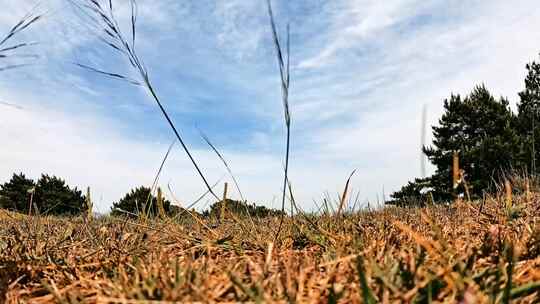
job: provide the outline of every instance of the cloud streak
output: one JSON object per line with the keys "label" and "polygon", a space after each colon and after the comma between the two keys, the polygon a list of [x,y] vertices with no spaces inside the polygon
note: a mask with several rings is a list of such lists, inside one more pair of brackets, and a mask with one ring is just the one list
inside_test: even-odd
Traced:
{"label": "cloud streak", "polygon": [[[536,58],[540,45],[540,13],[533,0],[522,0],[512,3],[503,0],[462,2],[399,0],[381,2],[372,0],[309,1],[275,1],[278,24],[291,22],[292,58],[290,102],[293,122],[290,177],[298,199],[307,209],[327,190],[337,195],[351,169],[358,168],[351,185],[361,191],[361,198],[373,200],[381,195],[383,184],[387,194],[420,173],[419,154],[422,108],[428,106],[429,123],[435,123],[442,110],[442,101],[452,93],[466,94],[477,84],[484,83],[497,95],[506,96],[514,103],[523,81],[525,63]],[[160,1],[140,1],[141,35],[139,49],[167,106],[212,180],[218,180],[226,170],[198,136],[195,123],[206,131],[231,165],[247,198],[278,207],[283,148],[282,110],[276,102],[280,99],[279,82],[275,72],[275,59],[263,1]],[[103,210],[131,187],[149,183],[171,138],[166,126],[145,93],[132,90],[125,84],[108,81],[76,69],[70,62],[81,61],[116,70],[126,68],[125,64],[101,52],[96,41],[61,0],[52,0],[48,9],[50,14],[37,33],[44,56],[39,65],[0,75],[0,100],[24,109],[0,104],[0,142],[10,144],[0,151],[0,179],[6,180],[12,172],[24,171],[35,177],[42,172],[61,174],[80,187],[92,186]],[[171,182],[182,200],[189,201],[204,192],[181,152],[176,150],[164,171],[163,183]],[[10,1],[0,13],[0,30],[32,6],[32,1]],[[118,13],[125,19],[125,7],[119,6]]]}

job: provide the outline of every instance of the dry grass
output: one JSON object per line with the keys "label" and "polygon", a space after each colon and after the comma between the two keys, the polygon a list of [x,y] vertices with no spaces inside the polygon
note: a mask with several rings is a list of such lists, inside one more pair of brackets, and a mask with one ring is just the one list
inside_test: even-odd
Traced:
{"label": "dry grass", "polygon": [[104,218],[87,223],[78,218],[67,219],[30,217],[0,211],[0,291],[6,298],[6,303],[146,303],[150,301],[253,302],[408,303],[456,303],[538,303],[540,296],[540,195],[515,196],[512,207],[507,206],[504,197],[473,203],[458,202],[450,206],[435,206],[419,209],[387,208],[383,210],[336,216],[301,216],[285,219],[283,232],[276,243],[271,242],[280,218],[254,219],[256,230],[244,229],[249,225],[233,221],[222,223],[217,227],[207,220],[175,222],[164,220],[149,222]]}
{"label": "dry grass", "polygon": [[[434,206],[418,209],[391,207],[376,211],[344,212],[348,189],[348,181],[336,213],[330,214],[325,199],[326,213],[316,216],[300,213],[296,217],[240,218],[229,212],[233,220],[223,219],[218,223],[191,213],[192,218],[132,220],[108,217],[95,220],[87,217],[74,218],[34,217],[0,211],[0,303],[91,303],[244,302],[413,303],[540,303],[540,194],[527,192],[520,196],[513,196],[508,186],[501,196],[480,202],[457,202],[450,206]],[[138,79],[80,64],[82,68],[147,88],[210,193],[218,199],[179,133],[153,87],[146,67],[136,51],[137,1],[130,0],[131,18],[129,34],[124,35],[115,17],[112,1],[101,3],[95,0],[71,0],[72,4],[87,16],[91,26],[107,47],[129,63]],[[282,97],[287,132],[282,204],[284,210],[287,190],[291,119],[289,108],[289,29],[285,45],[280,41],[269,0],[268,10],[280,74]],[[29,47],[32,43],[5,44],[42,17],[29,14],[0,40],[0,58],[13,57],[13,51]],[[206,141],[233,175],[223,157],[205,136]],[[459,180],[458,163],[454,171],[454,180]],[[1,71],[20,65],[0,66]],[[160,167],[160,172],[170,151],[170,147]]]}

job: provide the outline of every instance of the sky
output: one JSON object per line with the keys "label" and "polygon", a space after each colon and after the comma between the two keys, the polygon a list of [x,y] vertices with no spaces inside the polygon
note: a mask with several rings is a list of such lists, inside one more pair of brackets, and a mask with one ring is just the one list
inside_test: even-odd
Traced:
{"label": "sky", "polygon": [[[296,201],[309,211],[326,195],[337,198],[351,172],[356,169],[350,184],[362,202],[381,200],[421,173],[421,148],[422,111],[427,108],[427,125],[435,125],[442,112],[442,102],[452,94],[468,94],[476,85],[483,84],[496,96],[504,96],[514,105],[522,88],[526,63],[537,59],[540,51],[540,8],[534,0],[505,1],[377,0],[273,0],[280,37],[285,38],[286,25],[290,23],[291,43],[290,107],[292,119],[290,177]],[[163,157],[174,136],[154,102],[143,88],[99,75],[77,67],[76,62],[112,72],[135,76],[127,61],[100,41],[85,17],[65,0],[43,0],[39,2],[27,0],[0,0],[3,8],[0,12],[0,36],[30,10],[45,14],[45,18],[13,41],[38,43],[26,52],[40,56],[28,67],[0,72],[0,181],[7,181],[14,172],[23,172],[33,179],[44,173],[59,175],[81,190],[90,187],[98,211],[104,212],[127,191],[136,186],[151,185]],[[200,137],[197,128],[203,130],[227,160],[246,199],[271,207],[279,207],[284,162],[285,134],[278,67],[264,0],[139,0],[137,50],[148,69],[151,80],[159,96],[211,184],[217,183],[216,192],[222,192],[224,182],[233,183],[222,163]],[[188,205],[206,191],[183,150],[177,144],[168,160],[160,178],[160,185],[175,204]],[[114,11],[125,32],[129,32],[129,1],[116,0]],[[230,197],[239,198],[238,193],[230,190]],[[197,208],[205,208],[204,200]]]}

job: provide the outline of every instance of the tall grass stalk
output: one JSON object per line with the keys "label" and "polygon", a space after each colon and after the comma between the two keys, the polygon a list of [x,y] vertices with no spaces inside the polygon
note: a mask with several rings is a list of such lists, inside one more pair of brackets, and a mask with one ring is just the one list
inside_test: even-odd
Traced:
{"label": "tall grass stalk", "polygon": [[20,54],[18,52],[36,44],[33,42],[12,42],[16,37],[43,18],[44,14],[35,14],[36,6],[12,27],[3,38],[0,36],[0,72],[9,70],[29,65],[29,63],[16,63],[18,64],[3,63],[7,60],[13,58],[36,58],[40,56],[33,54]]}
{"label": "tall grass stalk", "polygon": [[200,135],[203,139],[210,147],[222,162],[233,181],[234,184],[237,191],[240,196],[241,200],[245,202],[246,201],[241,190],[239,186],[239,184],[228,163],[223,156],[216,147],[210,140],[208,136],[199,128],[197,128],[200,134]]}
{"label": "tall grass stalk", "polygon": [[355,174],[356,170],[353,170],[346,182],[346,184],[340,200],[340,203],[339,208],[337,214],[338,218],[340,216],[343,210],[349,189],[350,181],[354,174]]}
{"label": "tall grass stalk", "polygon": [[151,210],[152,199],[152,195],[158,186],[158,183],[160,175],[169,156],[173,148],[176,143],[176,138],[170,145],[162,160],[162,161],[154,179],[147,198],[146,204],[145,204],[147,207],[145,211],[145,214]]}
{"label": "tall grass stalk", "polygon": [[131,9],[130,28],[131,34],[128,39],[123,33],[114,13],[114,9],[113,0],[108,0],[107,5],[101,4],[99,0],[69,0],[75,8],[84,13],[92,22],[96,27],[96,31],[99,38],[105,45],[108,48],[118,53],[128,60],[139,79],[133,79],[125,75],[101,70],[84,64],[75,63],[80,67],[96,73],[120,80],[126,81],[131,84],[144,87],[151,96],[190,160],[209,192],[218,200],[220,199],[214,192],[172,120],[160,99],[151,81],[148,70],[139,56],[136,49],[137,31],[137,14],[138,8],[136,0],[129,0]]}
{"label": "tall grass stalk", "polygon": [[427,106],[428,105],[424,104],[422,112],[422,116],[421,135],[421,139],[420,160],[420,169],[421,177],[424,178],[426,177],[426,154],[424,153],[424,149],[426,146],[426,137],[427,129],[426,131],[427,121]]}
{"label": "tall grass stalk", "polygon": [[93,202],[91,196],[91,191],[90,187],[87,187],[87,190],[85,198],[85,208],[84,212],[85,220],[86,222],[90,222],[92,220],[93,214]]}
{"label": "tall grass stalk", "polygon": [[199,128],[198,129],[198,130],[200,134],[204,141],[208,144],[218,157],[224,165],[229,174],[232,179],[235,186],[240,196],[241,200],[241,201],[245,203],[244,205],[246,212],[246,214],[250,221],[253,229],[257,229],[254,223],[247,204],[247,200],[244,197],[240,188],[239,184],[228,163],[223,156],[215,146],[210,140],[206,134]]}
{"label": "tall grass stalk", "polygon": [[223,196],[221,205],[220,218],[220,222],[223,224],[226,217],[225,212],[226,214],[227,209],[226,207],[227,197],[228,187],[228,183],[225,183],[224,186]]}
{"label": "tall grass stalk", "polygon": [[453,153],[452,164],[452,172],[453,188],[454,192],[455,192],[460,182],[460,174],[459,159],[459,155],[457,151],[454,151]]}
{"label": "tall grass stalk", "polygon": [[[185,207],[182,211],[175,215],[173,219],[176,220],[188,210],[192,208],[205,198],[209,193],[209,190],[207,190],[202,194],[194,201],[190,204]],[[175,196],[170,186],[170,184],[168,184],[168,189],[171,196],[179,205],[181,203],[180,202]],[[211,187],[212,189],[216,187],[224,178],[226,176],[222,175]]]}
{"label": "tall grass stalk", "polygon": [[286,193],[287,187],[289,163],[291,119],[289,107],[289,96],[290,74],[290,28],[287,24],[287,32],[286,49],[283,51],[278,35],[275,20],[272,8],[271,0],[267,0],[268,11],[273,38],[275,48],[280,72],[281,84],[282,99],[284,111],[284,118],[286,129],[286,146],[285,163],[282,199],[282,213],[278,229],[275,238],[278,238],[282,228],[284,218]]}
{"label": "tall grass stalk", "polygon": [[162,191],[160,187],[158,187],[157,190],[157,195],[156,202],[158,210],[159,217],[163,219],[167,217],[167,215],[164,208],[164,197],[163,199]]}

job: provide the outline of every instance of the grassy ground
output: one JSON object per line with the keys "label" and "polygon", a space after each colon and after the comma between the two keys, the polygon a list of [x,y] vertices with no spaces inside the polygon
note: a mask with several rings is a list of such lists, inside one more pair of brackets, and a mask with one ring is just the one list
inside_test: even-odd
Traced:
{"label": "grassy ground", "polygon": [[437,206],[414,209],[391,207],[384,210],[341,215],[301,216],[286,219],[280,238],[274,242],[274,233],[280,218],[250,219],[232,218],[220,225],[201,219],[185,219],[181,222],[168,220],[130,220],[114,218],[102,218],[87,224],[80,218],[67,219],[31,217],[0,211],[0,294],[6,303],[147,303],[151,301],[255,302],[404,303],[540,303],[540,195],[515,197],[511,205],[501,197],[473,203],[458,202],[450,206]]}

